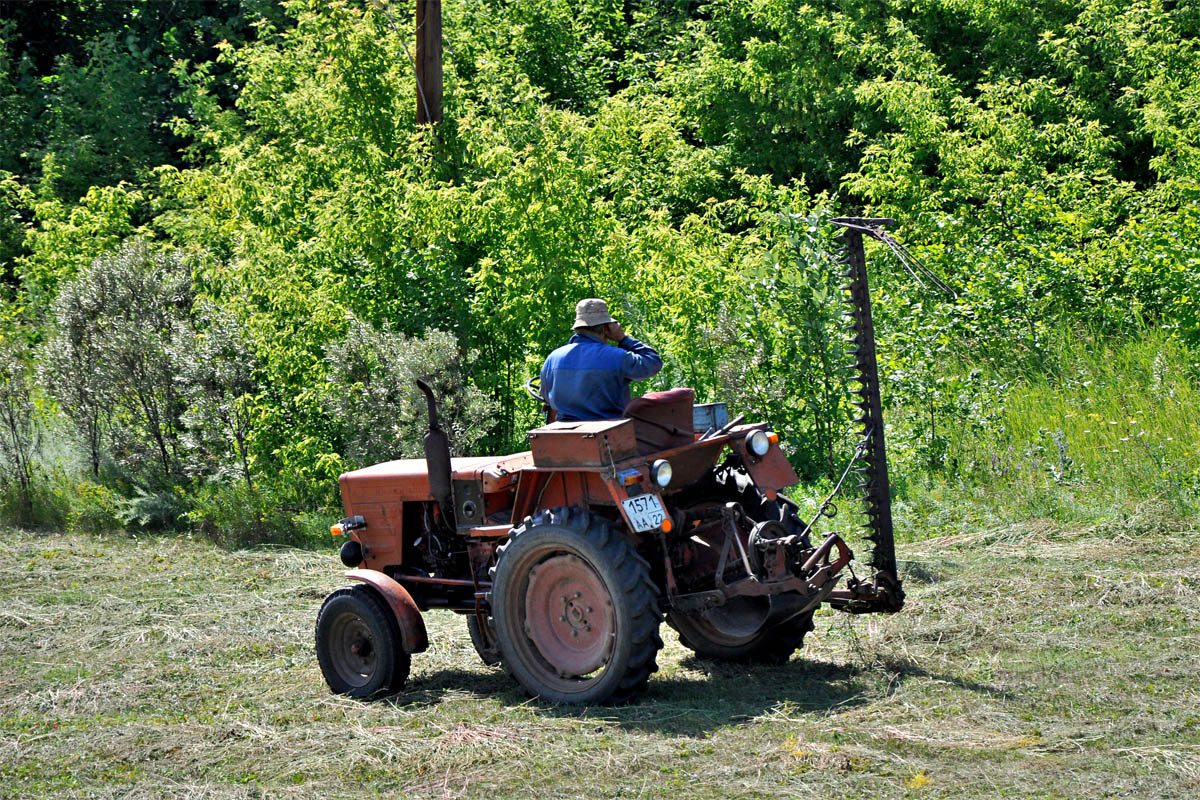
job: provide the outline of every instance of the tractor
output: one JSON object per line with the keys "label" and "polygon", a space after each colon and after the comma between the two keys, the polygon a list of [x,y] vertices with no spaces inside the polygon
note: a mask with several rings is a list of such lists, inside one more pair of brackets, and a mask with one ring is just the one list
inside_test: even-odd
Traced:
{"label": "tractor", "polygon": [[[821,603],[850,613],[899,612],[905,599],[895,560],[883,427],[863,238],[891,239],[881,229],[891,220],[839,218],[847,297],[860,443],[838,486],[808,523],[783,491],[799,481],[770,424],[730,417],[725,403],[695,404],[691,388],[654,392],[632,401],[622,419],[549,423],[528,432],[529,450],[509,455],[451,458],[448,438],[439,425],[435,393],[422,382],[429,416],[424,459],[396,460],[345,473],[339,479],[345,517],[331,531],[346,538],[339,552],[352,584],[328,595],[316,622],[316,652],[326,681],[333,692],[364,699],[400,691],[408,676],[411,657],[429,644],[422,613],[440,608],[464,616],[472,643],[485,664],[500,664],[531,695],[556,704],[627,703],[645,690],[662,644],[659,627],[665,619],[686,646],[702,658],[782,663],[800,646]],[[825,514],[852,469],[858,472],[872,575],[846,578],[854,553],[837,532],[815,540],[812,524]]]}

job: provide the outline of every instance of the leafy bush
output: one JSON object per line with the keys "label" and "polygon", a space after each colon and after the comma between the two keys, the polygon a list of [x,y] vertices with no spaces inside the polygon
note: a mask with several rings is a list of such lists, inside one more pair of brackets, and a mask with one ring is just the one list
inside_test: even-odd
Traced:
{"label": "leafy bush", "polygon": [[73,485],[73,491],[69,499],[70,509],[66,516],[66,524],[69,531],[97,534],[125,529],[126,520],[123,516],[126,505],[126,500],[108,486],[88,481],[81,481]]}
{"label": "leafy bush", "polygon": [[208,482],[197,487],[189,497],[191,507],[185,516],[196,531],[207,538],[226,545],[239,546],[259,544],[265,541],[290,542],[296,539],[296,528],[289,515],[280,508],[279,504],[261,491],[252,489],[243,482],[224,483],[220,482]]}
{"label": "leafy bush", "polygon": [[418,378],[430,384],[438,401],[439,418],[456,454],[470,454],[489,429],[495,405],[465,379],[471,365],[471,355],[462,356],[453,335],[431,329],[419,338],[410,338],[386,328],[378,329],[354,319],[344,339],[328,346],[329,384],[326,390],[330,411],[340,427],[343,456],[350,465],[363,465],[392,459],[424,456],[422,437],[427,429],[424,398],[414,383]]}
{"label": "leafy bush", "polygon": [[184,406],[170,345],[179,328],[187,323],[193,300],[190,273],[178,252],[158,253],[146,243],[132,240],[111,254],[98,257],[89,268],[65,284],[54,303],[56,329],[45,346],[41,377],[75,427],[97,474],[102,445],[134,484],[147,489],[167,488],[182,476],[181,416]]}
{"label": "leafy bush", "polygon": [[214,475],[228,479],[231,467],[237,478],[244,481],[248,490],[253,492],[251,441],[258,418],[257,405],[259,386],[257,377],[258,363],[253,343],[245,326],[235,314],[207,307],[201,310],[197,332],[187,328],[177,329],[171,352],[177,371],[176,378],[189,407],[181,419],[194,475]]}

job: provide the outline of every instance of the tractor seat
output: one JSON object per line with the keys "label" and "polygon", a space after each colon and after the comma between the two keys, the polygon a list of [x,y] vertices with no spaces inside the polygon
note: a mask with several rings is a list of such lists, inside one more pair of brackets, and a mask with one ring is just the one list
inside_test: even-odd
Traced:
{"label": "tractor seat", "polygon": [[695,439],[693,424],[694,391],[690,388],[676,388],[664,391],[648,393],[631,401],[624,410],[624,417],[633,419],[636,442],[639,455],[647,455],[660,451],[693,443]]}

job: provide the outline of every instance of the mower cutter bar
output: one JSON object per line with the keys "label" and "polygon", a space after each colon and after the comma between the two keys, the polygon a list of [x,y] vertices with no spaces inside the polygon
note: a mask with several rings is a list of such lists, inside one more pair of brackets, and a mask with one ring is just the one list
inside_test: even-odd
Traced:
{"label": "mower cutter bar", "polygon": [[867,522],[865,539],[873,545],[868,562],[874,572],[869,582],[851,578],[846,588],[830,593],[829,602],[834,608],[857,613],[876,611],[895,612],[903,606],[904,596],[897,570],[880,390],[870,295],[863,242],[864,234],[886,242],[889,238],[882,228],[895,222],[889,219],[837,218],[831,221],[844,229],[835,237],[840,240],[842,252],[839,262],[844,268],[847,309],[842,313],[850,320],[848,350],[855,360],[849,365],[851,380],[860,386],[850,392],[856,397],[851,403],[860,411],[855,420],[862,438],[861,465],[854,470],[859,476],[860,499]]}

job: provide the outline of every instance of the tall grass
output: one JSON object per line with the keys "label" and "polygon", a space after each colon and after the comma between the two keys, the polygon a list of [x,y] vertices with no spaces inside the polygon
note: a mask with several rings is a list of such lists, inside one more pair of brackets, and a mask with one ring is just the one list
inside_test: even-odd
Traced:
{"label": "tall grass", "polygon": [[[1041,373],[1012,375],[994,369],[985,383],[1008,387],[995,400],[995,413],[986,424],[965,419],[946,433],[949,468],[933,471],[901,453],[895,461],[900,508],[911,526],[945,528],[1043,516],[1065,522],[1093,521],[1128,512],[1150,499],[1171,504],[1179,514],[1194,515],[1200,506],[1200,352],[1154,331],[1135,339],[1118,342],[1064,332],[1048,346]],[[903,440],[906,418],[919,418],[918,412],[903,409],[894,414]]]}

